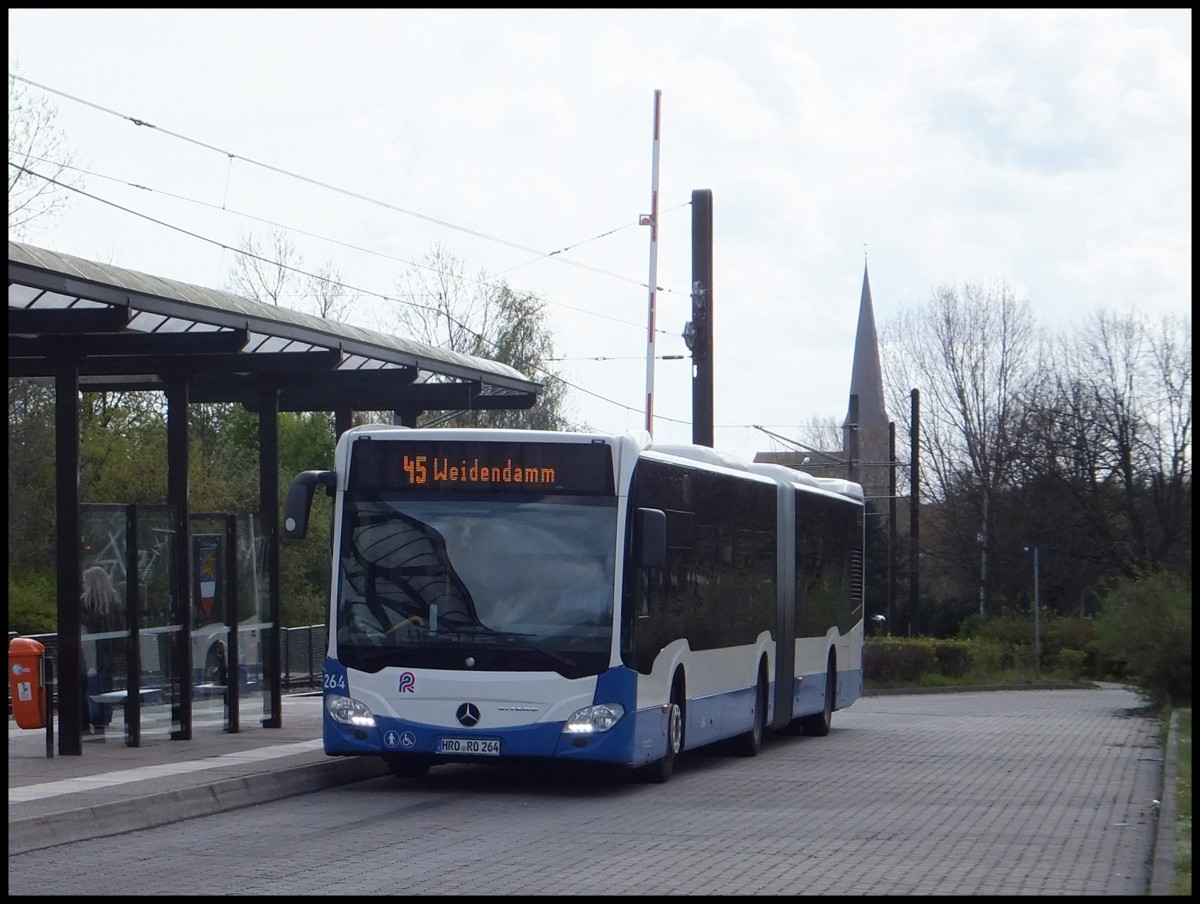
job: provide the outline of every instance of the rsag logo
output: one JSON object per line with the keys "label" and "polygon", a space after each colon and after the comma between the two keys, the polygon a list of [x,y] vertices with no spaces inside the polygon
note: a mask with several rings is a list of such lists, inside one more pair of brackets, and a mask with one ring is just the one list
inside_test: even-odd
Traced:
{"label": "rsag logo", "polygon": [[398,693],[410,693],[415,692],[415,676],[410,672],[405,671],[399,676]]}

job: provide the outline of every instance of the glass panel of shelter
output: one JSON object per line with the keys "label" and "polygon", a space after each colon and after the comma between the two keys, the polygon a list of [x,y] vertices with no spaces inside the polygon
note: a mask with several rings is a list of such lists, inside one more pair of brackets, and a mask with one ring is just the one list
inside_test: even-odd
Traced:
{"label": "glass panel of shelter", "polygon": [[193,730],[220,724],[226,731],[239,732],[270,723],[272,698],[264,667],[264,657],[274,625],[268,620],[270,599],[268,579],[266,540],[257,512],[235,513],[197,513],[190,516],[192,567],[192,619]]}
{"label": "glass panel of shelter", "polygon": [[[124,741],[131,746],[168,738],[183,728],[177,697],[173,656],[182,636],[182,626],[173,622],[172,587],[174,520],[172,507],[102,504],[81,505],[81,604],[82,644],[85,660],[82,720],[85,738],[113,740],[117,725],[124,725]],[[136,685],[137,693],[130,695],[130,688]]]}
{"label": "glass panel of shelter", "polygon": [[[113,740],[123,723],[125,743],[135,747],[183,735],[184,721],[179,655],[185,628],[175,617],[172,592],[175,522],[170,506],[92,504],[81,505],[83,612],[83,728],[86,741]],[[274,714],[265,658],[276,626],[268,620],[270,599],[265,539],[257,513],[194,513],[189,519],[191,574],[188,608],[192,638],[191,729],[237,731],[272,723]],[[131,563],[136,561],[136,578],[129,581]]]}

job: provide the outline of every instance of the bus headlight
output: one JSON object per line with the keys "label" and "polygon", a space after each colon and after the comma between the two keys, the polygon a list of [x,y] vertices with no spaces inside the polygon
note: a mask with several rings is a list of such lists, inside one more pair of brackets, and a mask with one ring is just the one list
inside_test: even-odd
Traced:
{"label": "bus headlight", "polygon": [[620,704],[610,703],[589,706],[581,709],[572,714],[567,721],[564,729],[565,733],[584,734],[604,732],[612,728],[621,718],[624,714],[624,709]]}
{"label": "bus headlight", "polygon": [[375,727],[375,720],[373,714],[363,703],[343,695],[325,695],[324,705],[327,712],[335,722],[360,727]]}

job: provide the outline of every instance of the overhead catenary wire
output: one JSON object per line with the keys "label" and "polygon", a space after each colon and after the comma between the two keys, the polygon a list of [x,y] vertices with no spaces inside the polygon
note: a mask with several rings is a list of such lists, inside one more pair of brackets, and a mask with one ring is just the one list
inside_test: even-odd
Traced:
{"label": "overhead catenary wire", "polygon": [[[220,205],[138,183],[68,164],[62,168],[117,183],[133,189],[155,194],[240,217],[274,228],[301,235],[358,252],[411,267],[436,272],[434,267],[363,246],[254,215],[224,205]],[[549,305],[589,316],[640,329],[642,324],[546,298],[544,302]],[[461,280],[486,288],[491,287],[491,282],[462,274]],[[11,162],[10,166],[51,182],[62,185],[49,177]],[[80,191],[84,196],[117,206],[123,210],[130,210],[91,193]],[[232,248],[225,244],[224,249],[239,254],[246,253],[240,248]],[[45,162],[44,158],[30,157],[29,159]],[[675,335],[662,330],[663,335]]]}
{"label": "overhead catenary wire", "polygon": [[753,424],[752,427],[781,442],[798,447],[804,451],[813,453],[821,456],[841,465],[846,465],[850,464],[846,460],[787,437],[775,433],[757,424]]}
{"label": "overhead catenary wire", "polygon": [[[158,225],[220,248],[237,253],[308,278],[328,281],[326,277],[310,271],[284,264],[250,252],[232,248],[224,242],[123,206],[76,187],[63,183],[24,167],[12,164],[26,173],[46,180],[60,187]],[[624,404],[571,382],[560,375],[534,364],[529,366],[544,376],[580,392],[633,413],[638,413],[639,409]],[[427,306],[387,294],[342,282],[342,286],[356,292],[378,298],[386,302],[406,304],[427,310],[433,310]],[[499,351],[489,339],[443,311],[439,311],[439,316],[445,316],[457,327],[462,329],[474,338],[491,346],[495,351]]]}
{"label": "overhead catenary wire", "polygon": [[[250,165],[373,205],[420,219],[430,223],[535,255],[540,259],[551,259],[613,278],[649,288],[646,282],[561,256],[566,247],[549,253],[509,240],[450,222],[318,179],[293,172],[284,168],[237,153],[175,131],[161,127],[143,119],[111,109],[102,105],[31,80],[10,71],[9,77],[63,98],[129,122],[135,126],[148,129],[221,155],[231,161],[238,160]],[[673,294],[680,294],[671,289],[655,288]],[[606,235],[616,232],[620,228],[607,231]],[[690,205],[690,201],[672,209]],[[584,242],[580,242],[568,247],[577,247]]]}
{"label": "overhead catenary wire", "polygon": [[[615,233],[634,224],[630,223],[600,233],[593,237],[546,252],[434,217],[268,163],[251,158],[173,130],[161,127],[145,119],[123,113],[10,72],[10,77],[42,90],[126,121],[139,128],[145,128],[221,155],[231,163],[236,160],[355,199],[487,240],[525,251],[536,256],[528,263],[551,258],[606,276],[637,284],[653,292],[679,294],[673,290],[566,258],[564,253],[583,244]],[[262,256],[248,253],[227,243],[149,215],[50,178],[55,185],[150,222],[215,246],[227,252],[251,258],[315,280],[333,284],[392,303],[404,303],[428,310],[428,307],[392,294],[356,288],[343,280],[333,280],[324,275],[285,265]],[[227,196],[219,206],[163,191],[157,191],[162,195],[206,206],[320,240],[372,254],[378,252],[325,236],[270,221],[252,214],[229,209]],[[633,413],[642,410],[592,391],[534,365],[535,370],[575,390]],[[543,299],[556,306],[621,323],[628,323],[617,318]],[[684,425],[690,420],[666,417],[647,411],[649,425],[655,420]],[[153,188],[122,180],[115,180],[144,191],[155,192]],[[690,206],[689,201],[669,208],[668,212]],[[426,267],[419,263],[393,258],[413,267]],[[31,170],[19,167],[24,172],[46,178]],[[476,336],[465,324],[457,324]],[[90,172],[77,167],[67,167],[82,172]],[[96,173],[102,178],[114,178]]]}

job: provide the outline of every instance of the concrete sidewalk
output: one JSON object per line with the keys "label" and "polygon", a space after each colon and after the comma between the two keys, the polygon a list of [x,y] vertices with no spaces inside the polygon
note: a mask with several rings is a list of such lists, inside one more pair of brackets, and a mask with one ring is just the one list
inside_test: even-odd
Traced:
{"label": "concrete sidewalk", "polygon": [[9,856],[56,845],[142,829],[388,774],[381,760],[370,758],[332,758],[324,755],[321,740],[321,700],[319,695],[284,696],[280,728],[265,728],[243,713],[241,732],[225,733],[219,710],[195,712],[191,741],[170,740],[165,729],[143,728],[141,747],[126,747],[119,712],[104,736],[84,735],[82,756],[66,756],[46,756],[46,731],[21,729],[9,718],[8,747],[8,816]]}

